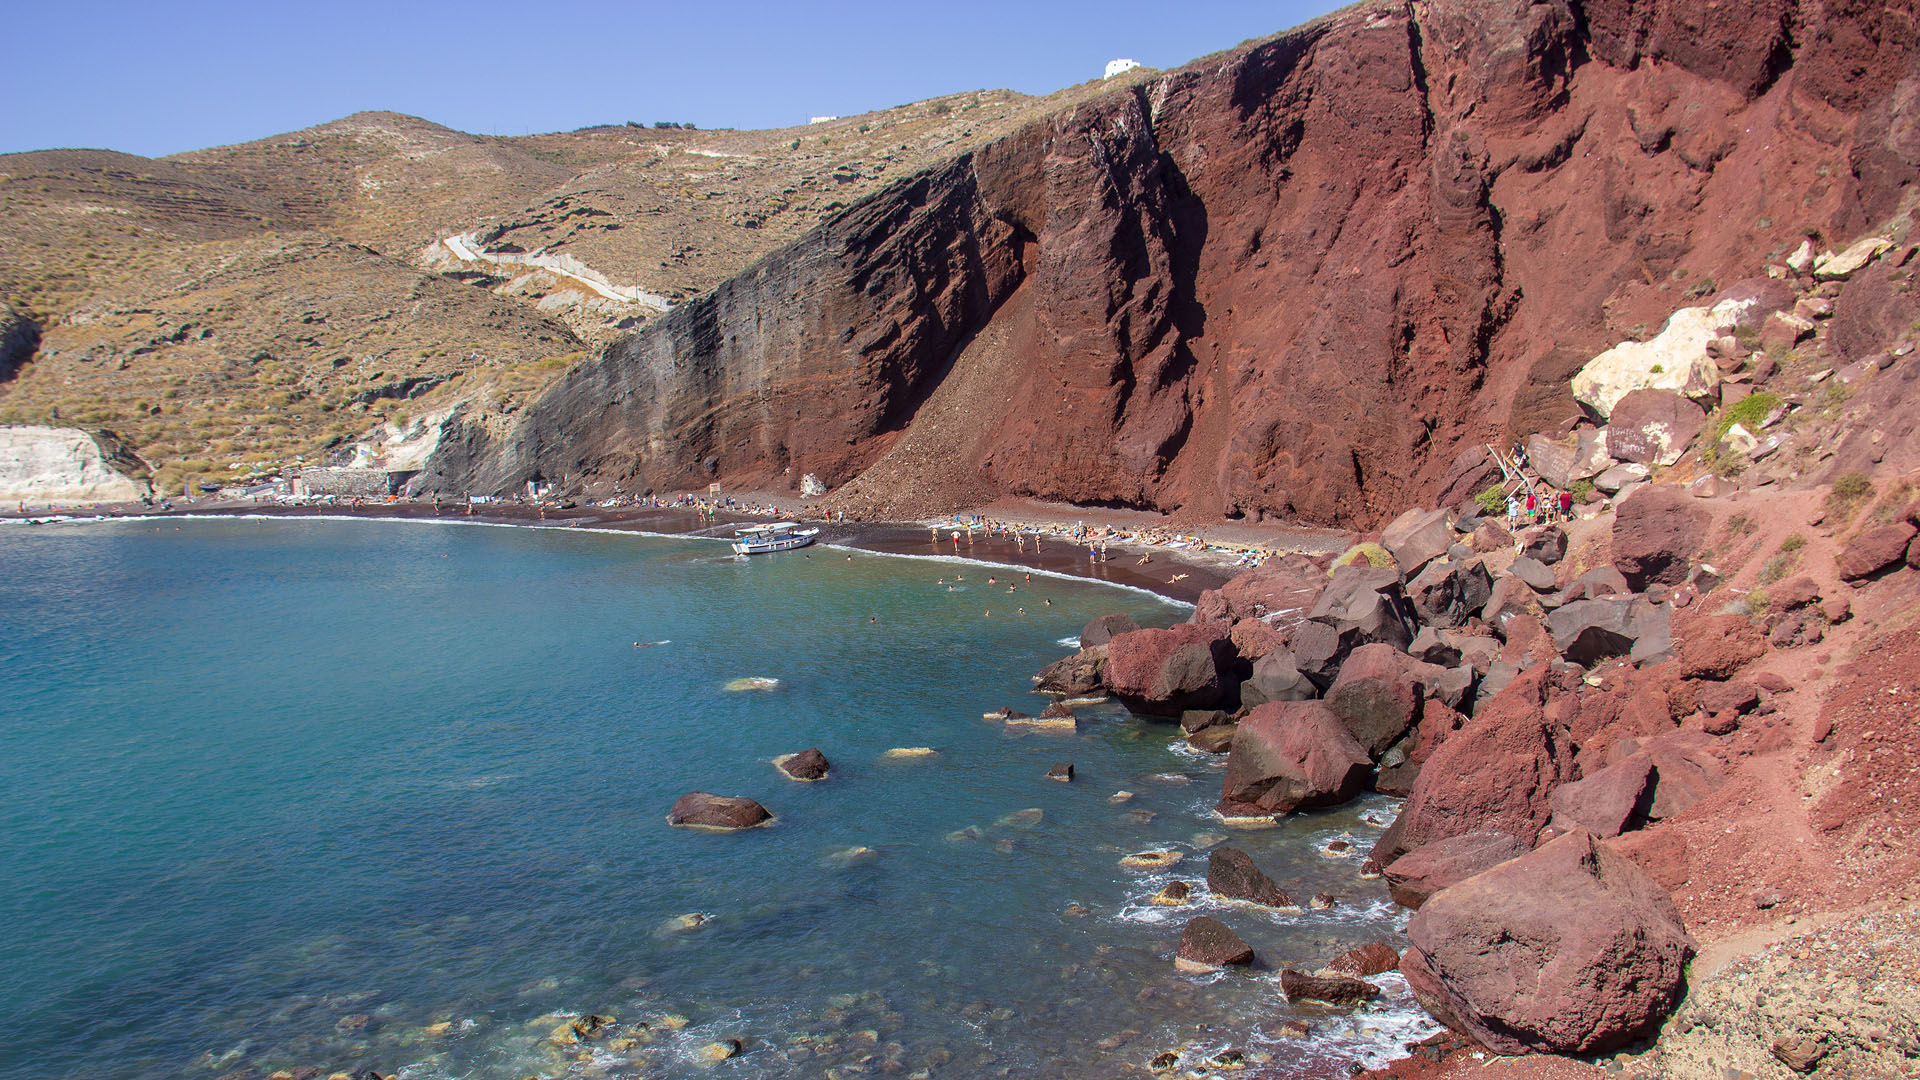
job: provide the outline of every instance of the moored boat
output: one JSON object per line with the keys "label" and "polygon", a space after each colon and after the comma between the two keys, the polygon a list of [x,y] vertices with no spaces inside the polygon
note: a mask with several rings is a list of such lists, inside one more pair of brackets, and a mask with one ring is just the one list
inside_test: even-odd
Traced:
{"label": "moored boat", "polygon": [[731,543],[732,550],[737,554],[743,555],[788,550],[805,546],[814,542],[820,531],[817,527],[802,527],[799,523],[790,521],[743,527],[738,532],[738,538]]}

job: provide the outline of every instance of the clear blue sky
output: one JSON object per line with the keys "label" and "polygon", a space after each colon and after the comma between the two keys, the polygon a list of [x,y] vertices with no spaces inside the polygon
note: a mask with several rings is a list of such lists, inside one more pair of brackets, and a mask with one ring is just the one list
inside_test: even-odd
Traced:
{"label": "clear blue sky", "polygon": [[705,127],[780,127],[820,114],[846,115],[953,92],[1000,87],[1041,94],[1097,76],[1110,58],[1128,57],[1163,68],[1287,28],[1341,5],[1331,0],[1218,3],[1120,0],[1058,2],[828,3],[687,0],[677,3],[432,2],[337,0],[255,0],[248,2],[41,0],[12,5],[8,18],[7,106],[0,110],[0,152],[57,147],[103,147],[151,156],[256,139],[371,109],[395,110],[475,133],[518,134],[628,121],[684,120]]}

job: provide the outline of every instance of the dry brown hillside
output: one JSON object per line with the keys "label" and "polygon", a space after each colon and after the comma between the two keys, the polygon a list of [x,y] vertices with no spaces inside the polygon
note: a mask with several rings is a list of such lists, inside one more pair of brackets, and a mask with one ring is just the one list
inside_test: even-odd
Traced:
{"label": "dry brown hillside", "polygon": [[[55,150],[0,156],[0,299],[40,328],[39,350],[9,379],[0,373],[0,422],[68,422],[120,432],[168,483],[215,479],[319,452],[415,406],[419,394],[487,393],[505,410],[599,343],[658,314],[658,305],[611,300],[595,288],[680,301],[721,283],[859,198],[1008,131],[1034,116],[1141,79],[1145,71],[1035,99],[1005,91],[966,93],[814,125],[771,131],[692,130],[625,123],[529,137],[474,136],[394,113],[364,113],[287,135],[156,159],[96,150]],[[571,271],[461,259],[442,241],[464,235],[479,252],[555,259]]]}

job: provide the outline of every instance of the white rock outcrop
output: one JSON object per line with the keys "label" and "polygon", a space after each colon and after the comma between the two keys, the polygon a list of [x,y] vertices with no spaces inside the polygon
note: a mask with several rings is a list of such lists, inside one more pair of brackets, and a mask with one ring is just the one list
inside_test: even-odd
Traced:
{"label": "white rock outcrop", "polygon": [[1815,278],[1825,280],[1843,280],[1892,247],[1893,243],[1890,239],[1879,237],[1869,237],[1859,241],[1837,254],[1830,252],[1824,253],[1813,261],[1813,271]]}
{"label": "white rock outcrop", "polygon": [[1645,342],[1625,341],[1595,357],[1575,375],[1571,383],[1574,397],[1594,410],[1604,421],[1621,398],[1635,389],[1666,389],[1691,398],[1712,398],[1721,380],[1720,370],[1706,349],[1725,327],[1737,325],[1759,302],[1753,299],[1728,299],[1709,307],[1684,308],[1675,312],[1657,337]]}
{"label": "white rock outcrop", "polygon": [[108,503],[137,500],[147,489],[147,485],[114,467],[109,454],[91,434],[79,429],[36,426],[0,426],[0,502],[35,505]]}

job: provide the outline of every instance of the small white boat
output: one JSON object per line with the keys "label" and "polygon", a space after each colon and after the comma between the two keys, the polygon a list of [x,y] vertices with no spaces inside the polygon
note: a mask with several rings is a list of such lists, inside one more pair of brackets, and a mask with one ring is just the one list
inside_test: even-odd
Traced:
{"label": "small white boat", "polygon": [[804,528],[797,522],[779,522],[770,524],[749,526],[738,529],[738,538],[730,544],[736,554],[742,555],[780,551],[803,547],[813,543],[820,531],[818,527]]}

